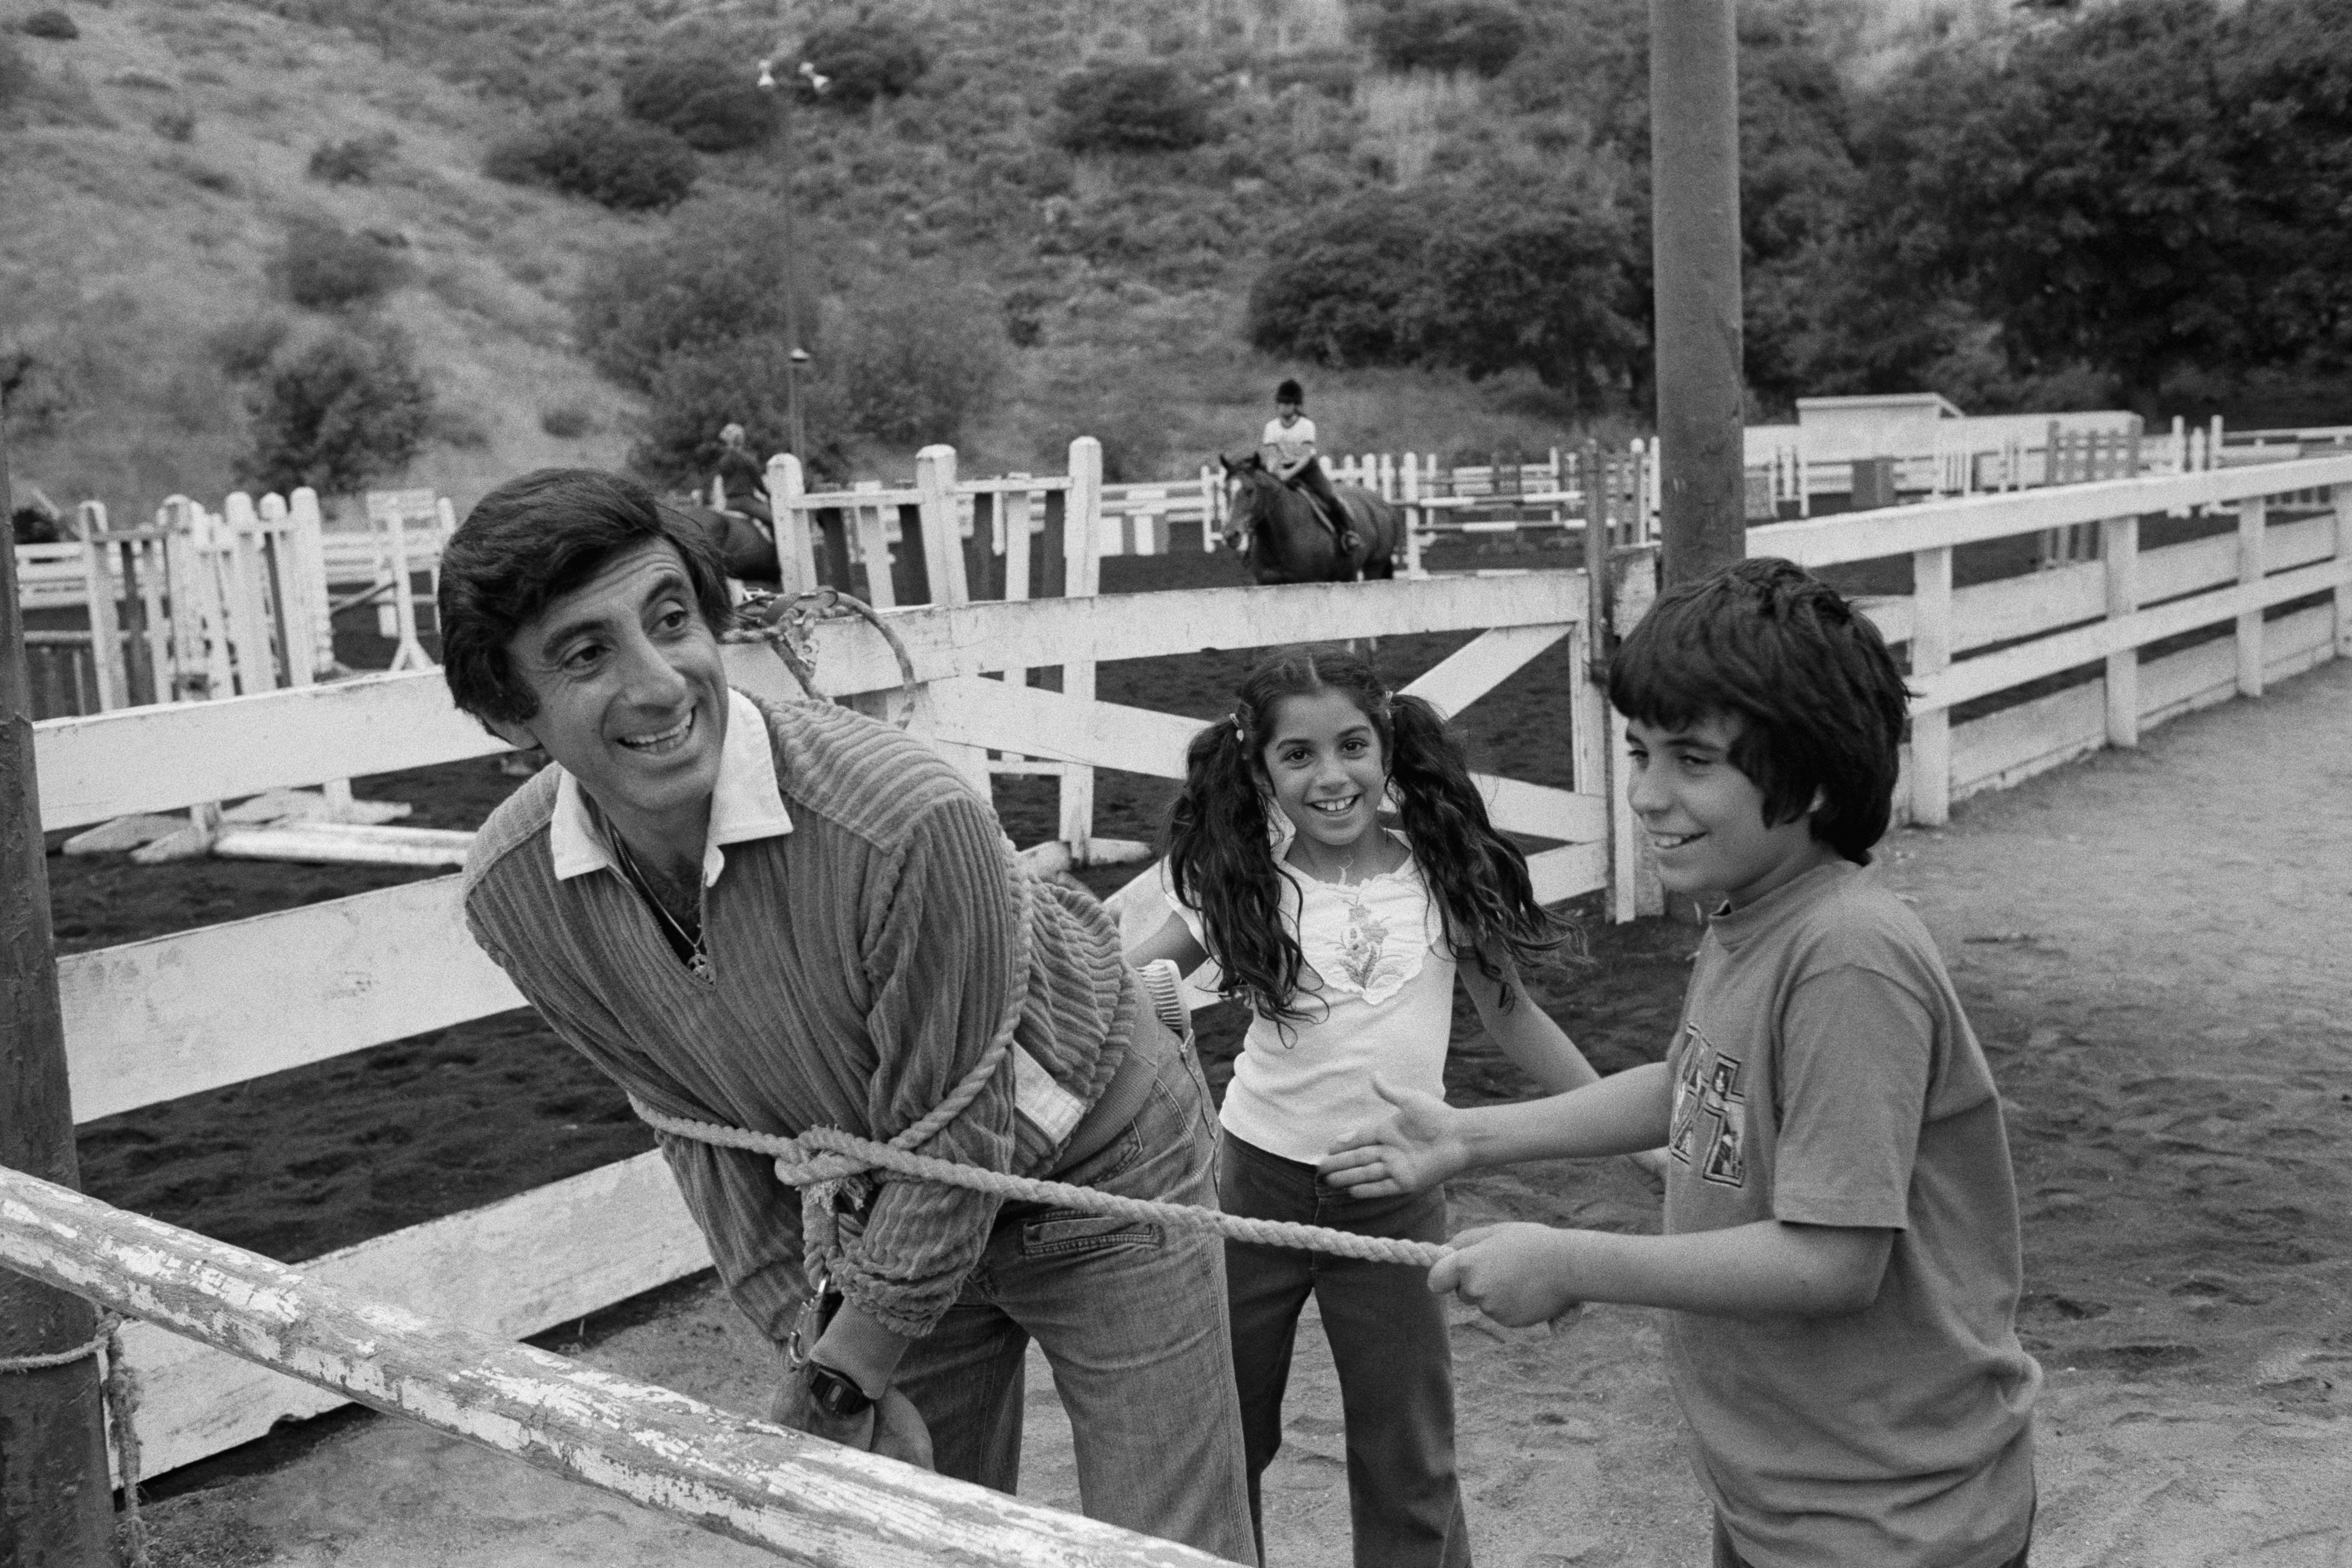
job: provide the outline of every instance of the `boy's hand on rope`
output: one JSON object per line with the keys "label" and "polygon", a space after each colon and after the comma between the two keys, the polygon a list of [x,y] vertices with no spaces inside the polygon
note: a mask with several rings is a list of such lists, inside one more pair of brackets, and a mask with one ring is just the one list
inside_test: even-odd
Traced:
{"label": "boy's hand on rope", "polygon": [[932,1447],[927,1426],[910,1400],[896,1387],[887,1388],[873,1405],[853,1416],[837,1418],[814,1405],[806,1381],[798,1369],[788,1370],[772,1403],[769,1419],[776,1425],[924,1468],[933,1468]]}
{"label": "boy's hand on rope", "polygon": [[1432,1268],[1427,1284],[1433,1294],[1452,1293],[1503,1325],[1515,1328],[1552,1321],[1574,1310],[1582,1303],[1573,1290],[1575,1233],[1530,1223],[1518,1222],[1475,1227],[1452,1237],[1452,1252]]}
{"label": "boy's hand on rope", "polygon": [[1317,1163],[1323,1182],[1360,1199],[1422,1192],[1461,1172],[1469,1163],[1468,1152],[1459,1131],[1460,1114],[1437,1096],[1395,1087],[1375,1073],[1371,1086],[1394,1109],[1386,1120],[1371,1126],[1349,1129],[1335,1139],[1329,1152]]}

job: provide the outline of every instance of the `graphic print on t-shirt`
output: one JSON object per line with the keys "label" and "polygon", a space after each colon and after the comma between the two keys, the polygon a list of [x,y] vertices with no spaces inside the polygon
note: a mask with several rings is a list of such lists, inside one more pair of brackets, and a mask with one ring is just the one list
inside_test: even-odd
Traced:
{"label": "graphic print on t-shirt", "polygon": [[1340,942],[1341,967],[1349,981],[1361,991],[1370,992],[1378,982],[1402,969],[1402,959],[1387,952],[1390,924],[1366,908],[1360,889],[1341,889],[1341,895],[1349,914]]}
{"label": "graphic print on t-shirt", "polygon": [[1696,1162],[1703,1180],[1736,1188],[1744,1185],[1745,1097],[1741,1086],[1742,1061],[1719,1052],[1694,1023],[1686,1023],[1687,1044],[1684,1070],[1675,1082],[1668,1148],[1672,1157],[1687,1165]]}

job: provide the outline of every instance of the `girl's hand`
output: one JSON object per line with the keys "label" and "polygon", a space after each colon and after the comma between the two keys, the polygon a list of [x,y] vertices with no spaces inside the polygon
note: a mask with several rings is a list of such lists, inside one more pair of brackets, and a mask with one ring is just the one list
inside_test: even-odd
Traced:
{"label": "girl's hand", "polygon": [[1452,1238],[1453,1251],[1433,1267],[1427,1281],[1433,1294],[1453,1293],[1506,1327],[1523,1327],[1557,1319],[1581,1304],[1573,1288],[1575,1233],[1528,1223],[1511,1223],[1471,1228]]}
{"label": "girl's hand", "polygon": [[1460,1114],[1437,1096],[1391,1086],[1376,1074],[1371,1082],[1376,1092],[1396,1109],[1386,1120],[1370,1128],[1352,1128],[1341,1133],[1317,1166],[1321,1180],[1359,1198],[1394,1195],[1426,1190],[1466,1167],[1470,1157],[1459,1130]]}

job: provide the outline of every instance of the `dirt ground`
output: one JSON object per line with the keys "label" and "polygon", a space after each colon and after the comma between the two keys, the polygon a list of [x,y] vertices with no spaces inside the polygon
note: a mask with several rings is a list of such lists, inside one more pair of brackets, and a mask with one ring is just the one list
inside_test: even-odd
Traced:
{"label": "dirt ground", "polygon": [[[1958,809],[1948,830],[1899,832],[1886,844],[1882,874],[1919,910],[1941,944],[2004,1091],[2022,1203],[2028,1292],[2020,1327],[2050,1374],[2040,1420],[2042,1564],[2352,1564],[2352,1180],[2342,1159],[2352,1112],[2352,662],[2336,662],[2277,689],[2165,726],[2137,753],[2109,752]],[[293,1258],[644,1146],[603,1089],[518,1015],[327,1064],[378,1141],[300,1120],[321,1083],[266,1080],[85,1129],[87,1179],[96,1194]],[[367,1416],[331,1419],[168,1479],[152,1511],[159,1564],[750,1562],[766,1558],[394,1422]],[[1463,1464],[1478,1558],[1519,1568],[1704,1563],[1705,1508],[1684,1463],[1649,1313],[1595,1307],[1555,1333],[1498,1331],[1464,1314],[1454,1333]],[[764,1405],[770,1358],[713,1288],[690,1281],[541,1342],[748,1411]],[[1692,932],[1661,921],[1592,931],[1591,962],[1540,994],[1607,1071],[1654,1057],[1668,1038]],[[1337,1388],[1310,1322],[1293,1387],[1286,1451],[1267,1480],[1270,1560],[1283,1568],[1336,1568],[1349,1560]],[[1655,1225],[1656,1198],[1632,1165],[1534,1165],[1456,1184],[1456,1225],[1505,1216],[1635,1229]],[[246,911],[255,890],[178,888],[179,916],[128,910],[129,868],[57,860],[60,923],[84,946]],[[1025,1493],[1058,1506],[1076,1502],[1064,1430],[1041,1364],[1032,1384]],[[1458,1099],[1518,1093],[1511,1070],[1463,1037],[1448,1077]],[[1541,752],[1538,708],[1511,704],[1481,721],[1490,747]],[[265,895],[291,904],[340,892],[280,870]],[[1106,806],[1106,832],[1150,815],[1142,798]],[[544,1139],[515,1139],[509,1107],[525,1102]]]}

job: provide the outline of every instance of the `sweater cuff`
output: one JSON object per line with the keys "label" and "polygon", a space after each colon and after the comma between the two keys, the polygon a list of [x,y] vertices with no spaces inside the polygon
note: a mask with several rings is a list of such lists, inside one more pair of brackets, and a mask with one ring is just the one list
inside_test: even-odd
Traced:
{"label": "sweater cuff", "polygon": [[787,1346],[801,1306],[806,1296],[805,1281],[798,1264],[780,1261],[730,1284],[730,1295],[754,1327],[781,1350]]}

